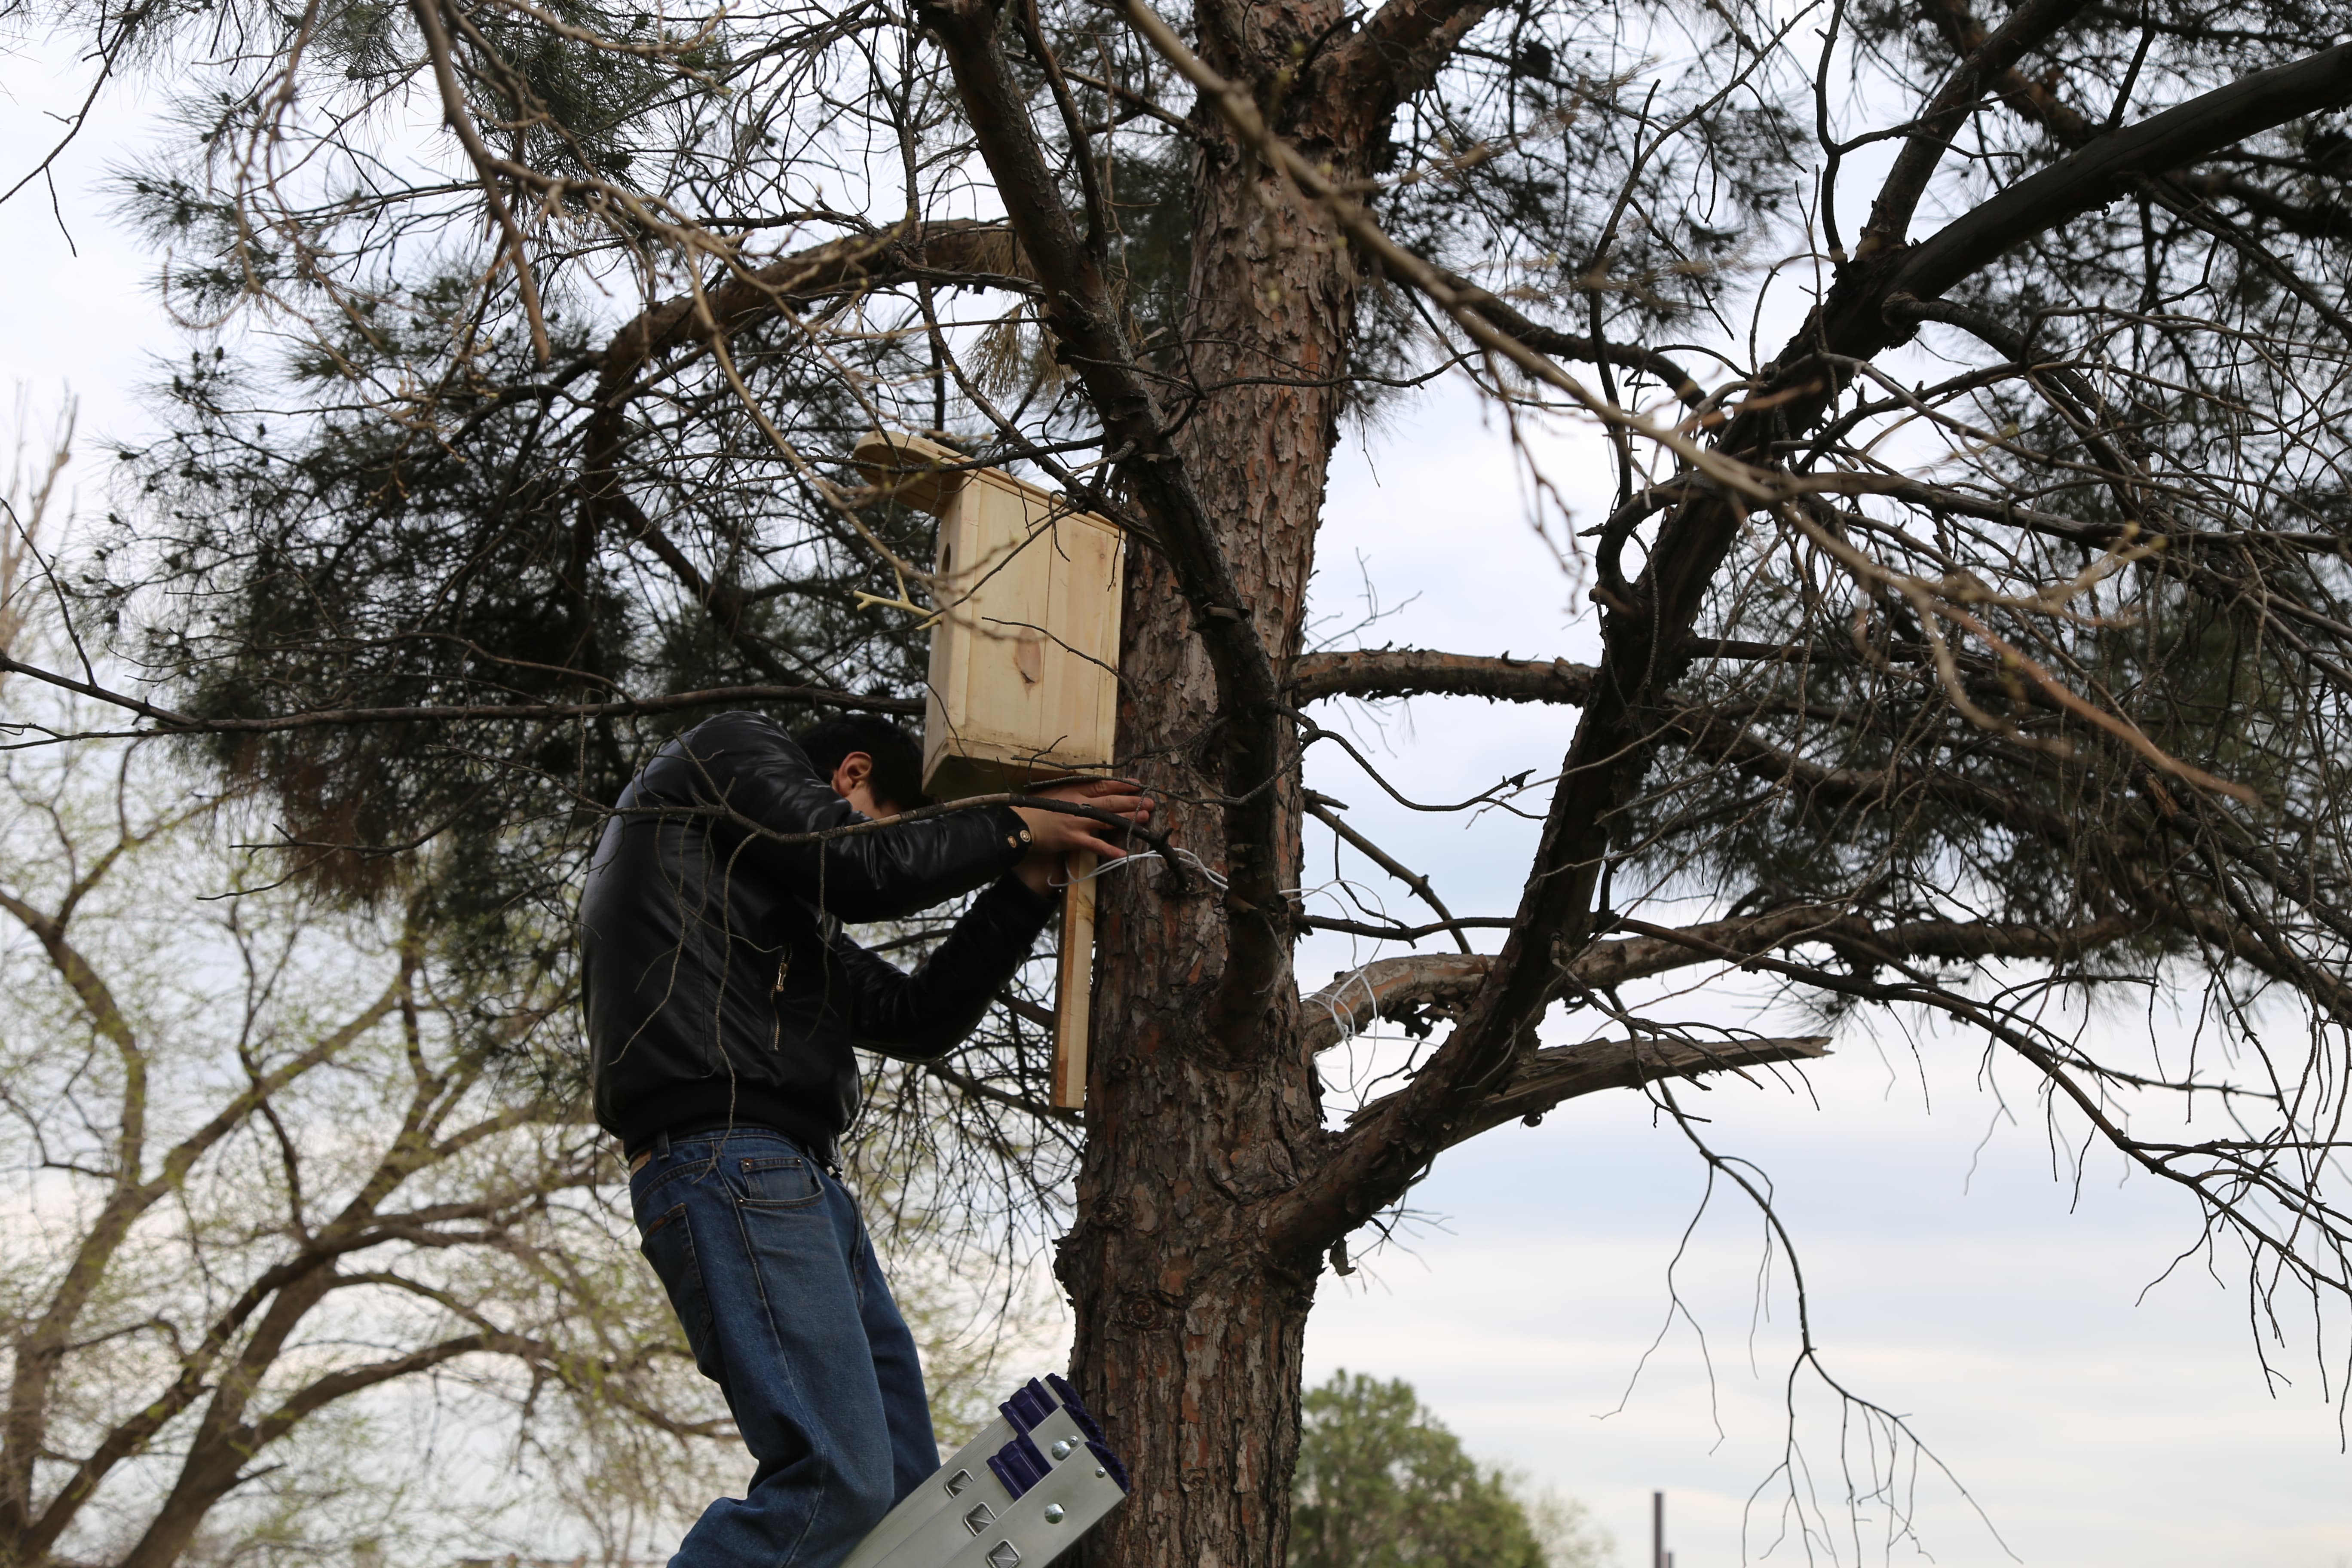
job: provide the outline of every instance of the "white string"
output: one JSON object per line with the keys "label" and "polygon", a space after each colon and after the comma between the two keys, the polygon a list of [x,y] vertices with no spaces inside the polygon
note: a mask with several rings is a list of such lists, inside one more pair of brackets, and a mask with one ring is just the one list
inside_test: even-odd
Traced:
{"label": "white string", "polygon": [[[1369,963],[1339,977],[1334,984],[1317,994],[1343,1041],[1352,1042],[1363,1030],[1355,1022],[1352,1007],[1341,1008],[1350,985],[1361,984],[1372,1016],[1377,1018],[1380,997],[1368,976]],[[1159,850],[1134,851],[1121,858],[1101,859],[1094,869],[1083,877],[1050,881],[1051,886],[1063,889],[1091,880],[1139,861],[1162,859]],[[1175,847],[1173,853],[1221,891],[1229,888],[1228,879],[1217,873],[1189,850]],[[1370,892],[1342,878],[1307,888],[1281,889],[1286,895],[1312,897],[1338,887],[1358,888],[1360,892]],[[1385,903],[1373,892],[1370,900],[1385,912]]]}
{"label": "white string", "polygon": [[[1155,851],[1132,852],[1120,859],[1102,859],[1092,871],[1080,878],[1049,879],[1049,886],[1057,889],[1066,889],[1081,882],[1090,881],[1131,859],[1157,857]],[[1064,867],[1066,870],[1067,860],[1066,856]]]}
{"label": "white string", "polygon": [[[1319,884],[1278,889],[1281,895],[1307,899],[1329,893],[1333,889],[1349,889],[1370,904],[1376,906],[1379,917],[1393,920],[1375,890],[1345,878],[1337,878]],[[1162,859],[1159,850],[1133,851],[1118,858],[1102,858],[1093,870],[1081,877],[1048,880],[1051,887],[1064,889],[1097,879],[1113,871],[1141,861]],[[1185,848],[1174,847],[1174,855],[1221,891],[1228,889],[1229,880]]]}
{"label": "white string", "polygon": [[1066,889],[1079,883],[1090,881],[1137,860],[1161,858],[1156,850],[1135,851],[1118,858],[1101,858],[1095,868],[1082,877],[1059,879],[1049,879],[1049,886],[1059,889]]}
{"label": "white string", "polygon": [[1333,984],[1318,994],[1343,1041],[1352,1042],[1361,1031],[1354,1023],[1352,1008],[1342,1014],[1339,1007],[1350,984],[1360,981],[1364,985],[1368,1001],[1377,1016],[1379,995],[1368,978],[1368,964],[1338,978]]}
{"label": "white string", "polygon": [[1198,871],[1220,891],[1226,890],[1229,887],[1228,879],[1213,870],[1192,853],[1181,847],[1176,847],[1173,852],[1189,865]]}
{"label": "white string", "polygon": [[[1103,858],[1093,870],[1079,878],[1048,881],[1051,887],[1065,889],[1080,882],[1090,881],[1112,871],[1145,860],[1156,860],[1163,858],[1156,849],[1131,852],[1118,858]],[[1199,873],[1221,892],[1229,887],[1228,879],[1210,868],[1191,852],[1180,847],[1173,850],[1176,856]]]}

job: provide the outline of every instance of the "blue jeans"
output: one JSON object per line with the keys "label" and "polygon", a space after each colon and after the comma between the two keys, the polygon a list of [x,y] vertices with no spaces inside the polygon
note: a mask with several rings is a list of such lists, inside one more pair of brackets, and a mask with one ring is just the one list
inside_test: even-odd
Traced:
{"label": "blue jeans", "polygon": [[895,1504],[936,1471],[940,1460],[915,1345],[883,1278],[854,1200],[797,1142],[768,1130],[743,1128],[656,1139],[650,1160],[632,1176],[631,1196],[645,1254],[661,1279],[703,1373],[719,1384],[756,1466],[746,1497],[713,1501],[689,1531],[669,1568],[834,1568]]}

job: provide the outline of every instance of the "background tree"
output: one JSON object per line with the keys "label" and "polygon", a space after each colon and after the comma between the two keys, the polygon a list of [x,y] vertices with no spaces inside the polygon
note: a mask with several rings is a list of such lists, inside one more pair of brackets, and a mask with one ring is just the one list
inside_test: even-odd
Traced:
{"label": "background tree", "polygon": [[[385,915],[324,908],[305,889],[255,884],[253,855],[221,851],[244,803],[196,791],[162,749],[138,743],[11,757],[0,771],[0,1168],[9,1178],[0,1225],[0,1564],[315,1562],[327,1555],[425,1563],[487,1546],[635,1562],[744,1468],[731,1424],[638,1258],[614,1155],[583,1116],[573,1085],[536,1072],[527,1037],[572,1005],[554,975],[484,994],[431,936],[430,876],[402,878],[406,896]],[[877,1237],[893,1257],[946,1431],[977,1426],[1000,1389],[1008,1310],[1037,1314],[1034,1285],[931,1240],[942,1222],[919,1206],[924,1173],[882,1168],[868,1184]]]}
{"label": "background tree", "polygon": [[1580,1505],[1553,1494],[1525,1500],[1506,1471],[1477,1463],[1402,1380],[1384,1382],[1342,1370],[1304,1395],[1288,1568],[1597,1568],[1613,1557],[1613,1544],[1592,1526]]}
{"label": "background tree", "polygon": [[610,1212],[611,1158],[564,1099],[509,1082],[521,1038],[545,1023],[546,990],[473,994],[435,950],[414,903],[385,920],[317,912],[298,894],[221,878],[234,805],[177,789],[168,761],[152,748],[11,761],[0,817],[0,905],[15,935],[0,946],[0,1158],[10,1189],[1,1273],[0,1562],[307,1561],[366,1545],[445,1551],[500,1529],[602,1527],[624,1554],[646,1521],[677,1517],[671,1487],[718,1470],[725,1413],[705,1397]]}
{"label": "background tree", "polygon": [[[1107,882],[1092,1083],[1074,1194],[1054,1179],[1077,1134],[1036,1107],[1034,1037],[1016,1015],[970,1071],[908,1078],[892,1110],[972,1135],[959,1155],[1048,1230],[1078,1317],[1075,1372],[1142,1479],[1102,1541],[1123,1563],[1270,1565],[1285,1555],[1304,1325],[1318,1277],[1453,1144],[1592,1089],[1641,1084],[1725,1180],[1767,1194],[1682,1115],[1667,1079],[1818,1054],[1822,1037],[1694,1026],[1637,982],[1722,963],[1782,978],[1815,1016],[1948,1016],[2040,1076],[2061,1139],[2090,1138],[2196,1201],[2267,1312],[2310,1310],[2326,1344],[2346,1303],[2344,728],[2345,146],[2352,59],[2329,13],[2279,0],[2217,12],[2034,0],[1981,17],[1961,4],[1613,7],[1570,0],[1228,0],[1160,14],[1138,0],[768,6],[680,16],[505,0],[316,4],[299,14],[239,5],[78,14],[105,60],[172,59],[187,132],[129,183],[184,316],[228,324],[178,379],[172,433],[130,464],[118,532],[83,568],[82,606],[147,683],[40,668],[268,793],[291,871],[358,897],[388,897],[397,852],[453,845],[438,907],[486,978],[548,951],[582,842],[623,775],[667,726],[727,701],[914,710],[922,531],[837,459],[869,424],[937,429],[977,461],[1014,463],[1129,531],[1120,763],[1160,790],[1187,855]],[[1340,422],[1461,376],[1517,431],[1582,421],[1613,452],[1613,496],[1566,563],[1590,588],[1594,664],[1445,650],[1307,650],[1303,617]],[[1432,883],[1423,929],[1309,907],[1309,848],[1408,876],[1306,777],[1349,749],[1315,704],[1416,694],[1573,706],[1557,752],[1465,804],[1540,810],[1543,829],[1515,909],[1455,920]],[[2084,1032],[2063,1003],[2158,982],[2199,1009],[2195,1053]],[[1489,931],[1493,950],[1386,957],[1308,996],[1291,973],[1297,940],[1331,927],[1399,941]],[[1327,1103],[1318,1060],[1378,1016],[1427,1036],[1392,1093]],[[1862,1406],[1851,1473],[1867,1494],[1903,1430]],[[1530,456],[1539,523],[1576,528]],[[1801,1488],[1790,1502],[1814,1549],[1839,1552]]]}

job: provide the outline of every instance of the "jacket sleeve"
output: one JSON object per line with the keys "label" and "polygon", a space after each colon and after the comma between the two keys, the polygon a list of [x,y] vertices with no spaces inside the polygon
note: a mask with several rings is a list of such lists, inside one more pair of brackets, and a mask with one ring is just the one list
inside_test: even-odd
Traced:
{"label": "jacket sleeve", "polygon": [[1054,900],[1037,895],[1017,879],[1006,876],[979,897],[940,945],[909,974],[836,933],[829,944],[828,959],[839,984],[856,1045],[902,1059],[921,1060],[940,1058],[961,1043],[978,1024],[998,991],[1027,958],[1056,904]]}
{"label": "jacket sleeve", "polygon": [[[1028,832],[1013,808],[998,805],[957,812],[814,844],[781,845],[723,821],[713,828],[723,839],[740,836],[742,860],[785,883],[842,921],[855,923],[899,918],[985,885],[1011,868],[1027,850]],[[714,807],[779,835],[803,835],[865,820],[815,771],[797,744],[774,721],[755,713],[722,714],[688,731],[649,772],[662,795]]]}

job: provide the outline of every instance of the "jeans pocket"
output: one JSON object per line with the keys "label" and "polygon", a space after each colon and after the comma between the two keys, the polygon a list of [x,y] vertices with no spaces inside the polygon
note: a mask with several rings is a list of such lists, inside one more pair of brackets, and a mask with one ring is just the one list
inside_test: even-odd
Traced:
{"label": "jeans pocket", "polygon": [[824,1194],[815,1169],[802,1156],[741,1157],[734,1163],[741,1204],[748,1208],[765,1211],[798,1209],[815,1205]]}
{"label": "jeans pocket", "polygon": [[680,1203],[666,1211],[643,1229],[641,1250],[660,1279],[680,1324],[684,1328],[698,1370],[714,1382],[723,1382],[719,1348],[713,1331],[713,1315],[691,1233],[686,1204]]}

